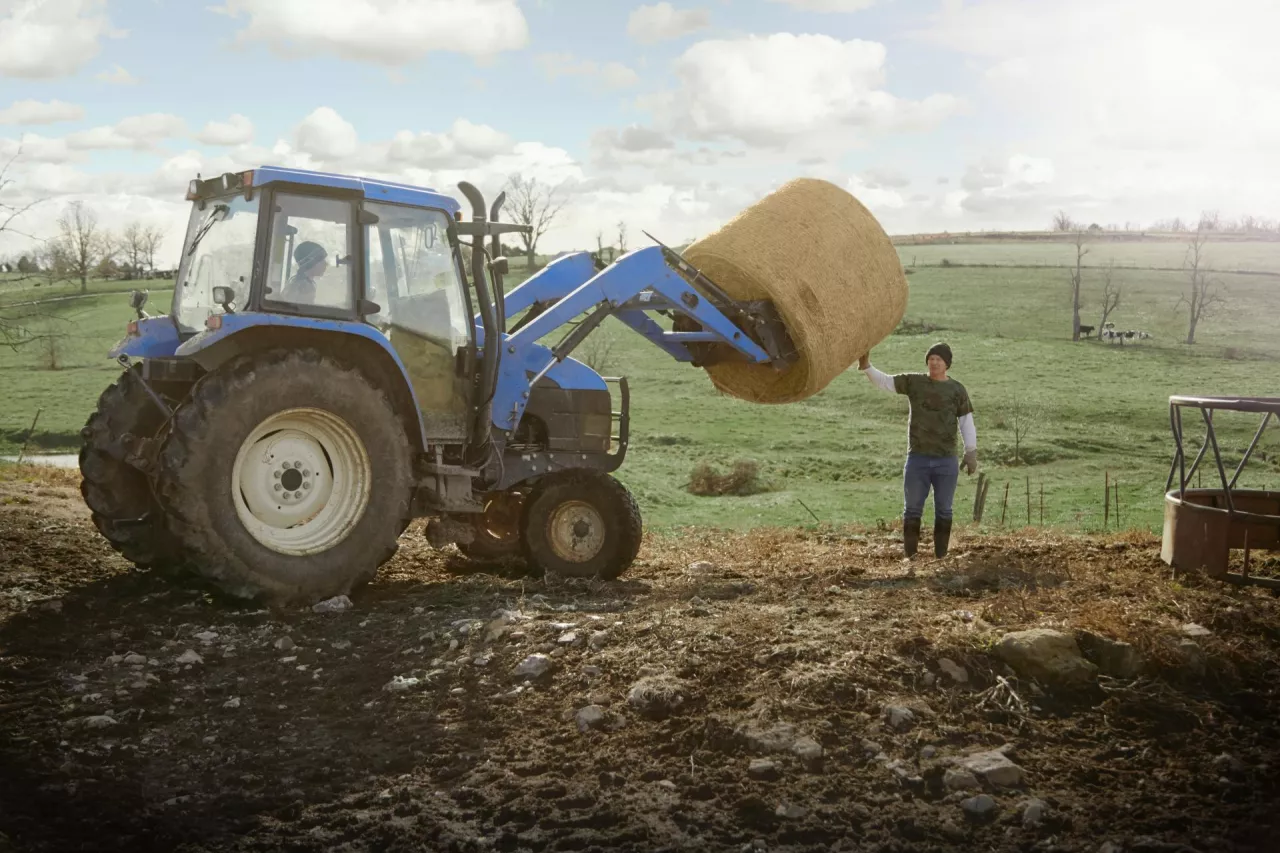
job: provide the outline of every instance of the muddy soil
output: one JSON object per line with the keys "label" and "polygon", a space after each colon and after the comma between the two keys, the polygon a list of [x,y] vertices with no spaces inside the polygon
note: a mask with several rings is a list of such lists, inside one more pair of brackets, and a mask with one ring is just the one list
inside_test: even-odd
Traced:
{"label": "muddy soil", "polygon": [[[908,575],[892,531],[691,532],[647,542],[637,566],[619,583],[584,583],[525,576],[518,566],[480,566],[426,547],[417,524],[404,534],[401,552],[345,612],[273,611],[222,598],[205,588],[131,570],[93,531],[70,480],[0,483],[0,850],[354,851],[957,850],[1024,851],[1272,851],[1280,849],[1280,599],[1168,573],[1150,536],[1092,539],[1036,534],[974,539],[960,533],[946,561],[920,560]],[[997,657],[1003,634],[1038,627],[1128,643],[1140,667],[1121,677],[1098,672],[1072,688],[1020,675]],[[958,765],[973,753],[994,750],[999,772],[968,773]]]}

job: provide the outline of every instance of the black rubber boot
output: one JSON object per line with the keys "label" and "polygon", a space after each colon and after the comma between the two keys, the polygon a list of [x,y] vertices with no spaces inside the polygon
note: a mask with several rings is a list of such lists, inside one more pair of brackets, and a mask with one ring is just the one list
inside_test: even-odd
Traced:
{"label": "black rubber boot", "polygon": [[904,548],[905,553],[908,558],[913,557],[916,553],[918,546],[921,527],[921,521],[917,519],[904,520],[903,526]]}
{"label": "black rubber boot", "polygon": [[952,525],[952,519],[940,519],[935,521],[934,534],[934,539],[935,557],[940,558],[945,556],[948,550],[949,541]]}

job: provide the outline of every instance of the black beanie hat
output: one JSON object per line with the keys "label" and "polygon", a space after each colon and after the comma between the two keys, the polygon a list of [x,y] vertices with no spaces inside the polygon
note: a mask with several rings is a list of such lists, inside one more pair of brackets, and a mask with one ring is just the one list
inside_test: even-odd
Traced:
{"label": "black beanie hat", "polygon": [[327,257],[326,251],[317,243],[310,241],[304,241],[295,248],[294,257],[299,269],[305,269],[319,262]]}
{"label": "black beanie hat", "polygon": [[953,358],[951,348],[946,343],[940,342],[931,346],[926,355],[926,364],[930,356],[937,355],[941,357],[949,368],[951,367]]}

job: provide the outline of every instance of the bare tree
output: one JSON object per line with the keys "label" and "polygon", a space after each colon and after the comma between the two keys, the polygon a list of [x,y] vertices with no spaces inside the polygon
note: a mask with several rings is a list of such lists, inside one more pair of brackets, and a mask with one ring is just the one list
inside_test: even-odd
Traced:
{"label": "bare tree", "polygon": [[1178,305],[1187,304],[1189,311],[1189,324],[1186,342],[1189,346],[1195,343],[1195,337],[1200,321],[1213,316],[1227,301],[1226,291],[1220,280],[1209,276],[1205,251],[1209,233],[1204,226],[1206,220],[1202,216],[1201,227],[1191,234],[1183,264],[1189,275],[1189,289],[1179,300]]}
{"label": "bare tree", "polygon": [[1019,396],[1014,399],[1009,410],[1009,416],[1010,426],[1013,431],[1015,444],[1014,451],[1014,465],[1022,465],[1021,454],[1021,449],[1027,437],[1041,421],[1043,416],[1042,410],[1038,405]]}
{"label": "bare tree", "polygon": [[1072,329],[1072,341],[1078,341],[1080,336],[1080,321],[1082,278],[1082,260],[1089,250],[1085,248],[1086,240],[1085,232],[1077,230],[1073,241],[1076,251],[1076,258],[1075,267],[1070,276],[1070,282],[1073,312]]}
{"label": "bare tree", "polygon": [[1060,232],[1069,232],[1077,229],[1076,224],[1065,212],[1060,210],[1055,215],[1053,221],[1053,230]]}
{"label": "bare tree", "polygon": [[624,221],[617,222],[618,236],[618,254],[621,255],[625,254],[627,250],[627,227]]}
{"label": "bare tree", "polygon": [[77,201],[70,203],[58,221],[60,249],[66,259],[67,271],[72,277],[80,278],[80,293],[87,293],[87,279],[112,252],[111,242],[108,234],[100,228],[95,213],[81,202]]}
{"label": "bare tree", "polygon": [[612,369],[614,362],[614,356],[619,337],[619,326],[611,320],[607,320],[584,340],[573,355],[599,373],[605,373]]}
{"label": "bare tree", "polygon": [[1223,230],[1221,218],[1217,210],[1212,211],[1203,211],[1196,229],[1202,231],[1214,231]]}
{"label": "bare tree", "polygon": [[531,233],[520,233],[527,259],[527,265],[530,270],[534,268],[537,243],[549,228],[565,204],[565,199],[556,197],[560,188],[542,184],[535,178],[525,179],[518,173],[509,177],[506,187],[507,199],[505,207],[514,222],[531,227]]}
{"label": "bare tree", "polygon": [[160,227],[152,226],[143,230],[143,247],[148,273],[154,275],[156,270],[155,265],[155,257],[164,238],[164,232]]}
{"label": "bare tree", "polygon": [[146,259],[146,238],[147,230],[139,223],[135,221],[126,226],[121,234],[118,246],[124,261],[125,279],[141,278],[142,269]]}
{"label": "bare tree", "polygon": [[603,229],[598,229],[595,236],[597,247],[597,257],[603,259],[604,254]]}
{"label": "bare tree", "polygon": [[1101,308],[1101,318],[1096,333],[1098,340],[1102,339],[1103,331],[1112,313],[1120,304],[1122,293],[1122,285],[1114,280],[1115,262],[1112,258],[1103,269],[1103,286]]}
{"label": "bare tree", "polygon": [[[40,341],[44,338],[41,332],[32,330],[32,321],[40,315],[40,306],[9,305],[0,306],[0,345],[15,350],[22,346]],[[39,199],[24,204],[10,200],[13,186],[12,170],[21,153],[21,145],[7,161],[0,165],[0,235],[11,234],[31,238],[31,235],[19,230],[21,217],[44,200]],[[35,274],[41,263],[25,256],[26,264],[19,261],[19,275],[23,277]]]}

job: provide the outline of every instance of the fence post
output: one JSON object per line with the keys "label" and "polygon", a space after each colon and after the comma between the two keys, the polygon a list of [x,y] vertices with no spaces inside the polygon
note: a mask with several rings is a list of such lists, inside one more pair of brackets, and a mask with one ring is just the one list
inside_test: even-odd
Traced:
{"label": "fence post", "polygon": [[982,507],[983,489],[986,478],[985,472],[980,472],[976,485],[973,512],[973,521],[980,524],[982,516]]}
{"label": "fence post", "polygon": [[1026,485],[1026,505],[1027,525],[1031,526],[1031,497],[1029,475],[1027,475],[1025,483]]}
{"label": "fence post", "polygon": [[1006,481],[1001,513],[1001,527],[1005,525],[1007,512],[1010,483]]}
{"label": "fence post", "polygon": [[37,411],[33,419],[31,426],[28,431],[21,448],[16,461],[15,466],[20,466],[23,460],[29,442],[32,437],[42,411],[42,407],[38,407]]}
{"label": "fence post", "polygon": [[1104,486],[1104,530],[1108,528],[1110,519],[1110,501],[1111,491],[1109,471],[1105,473]]}
{"label": "fence post", "polygon": [[1044,502],[1044,486],[1042,482],[1040,485],[1040,525],[1044,527],[1044,511],[1045,507]]}

